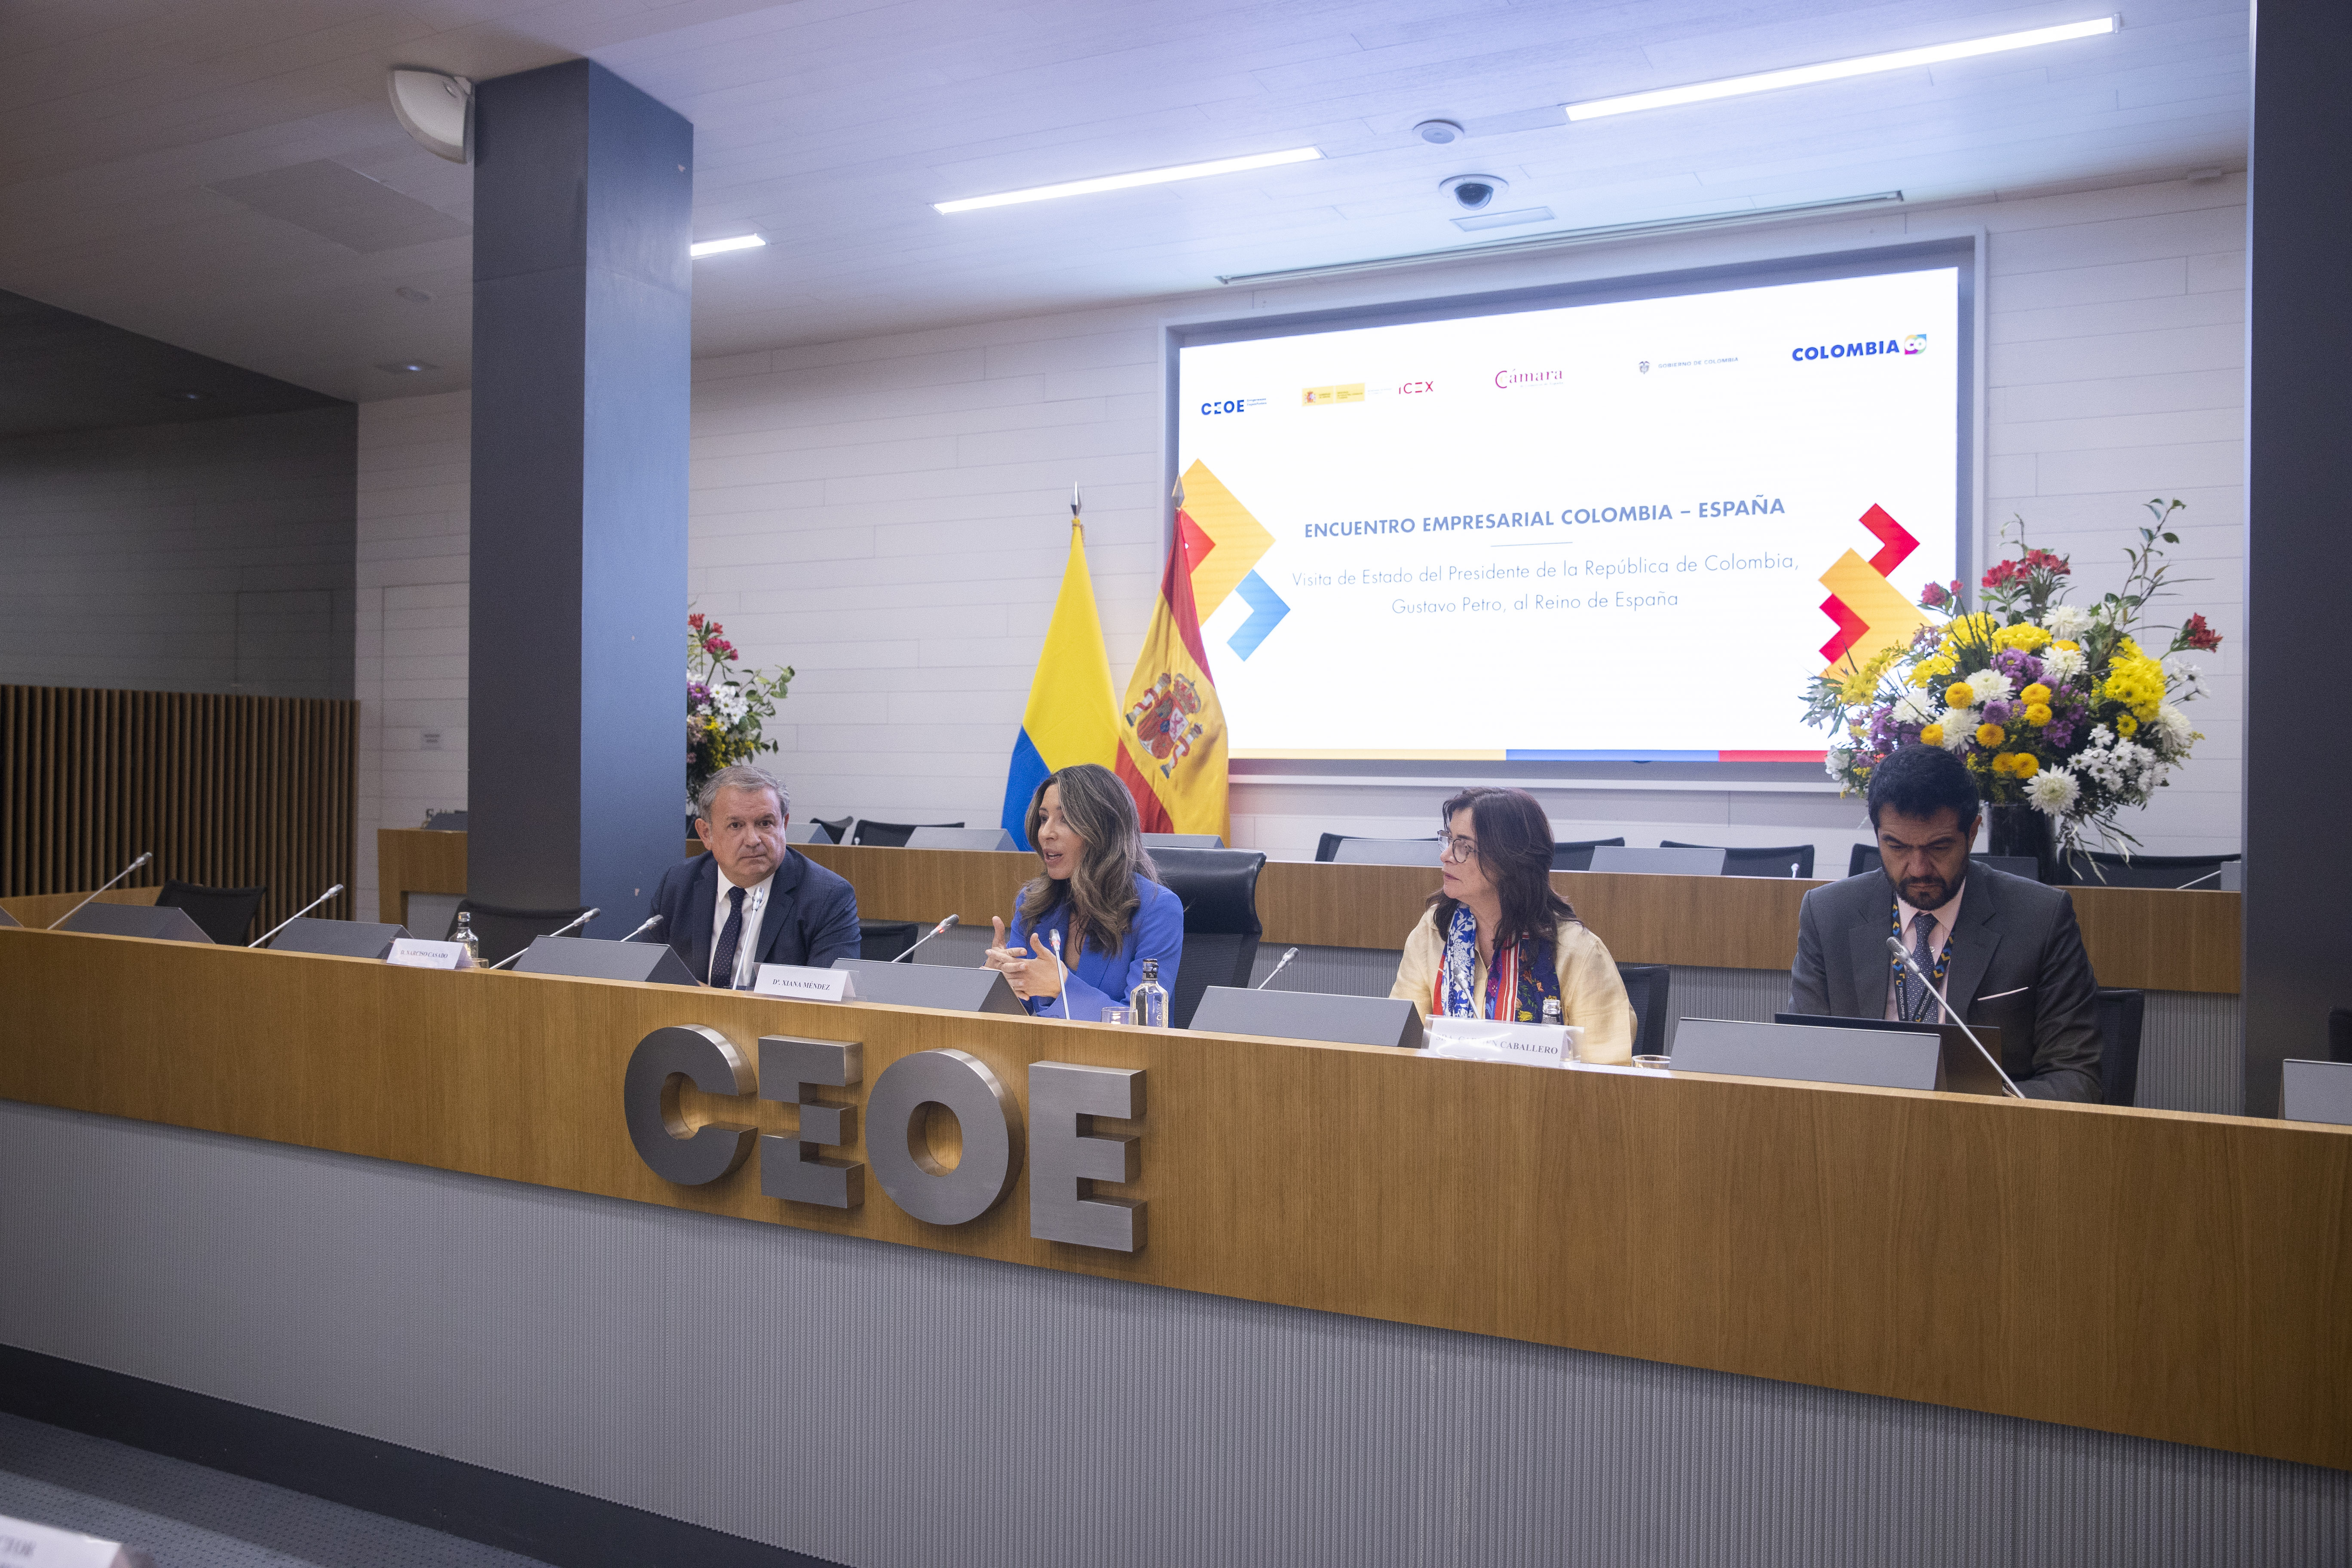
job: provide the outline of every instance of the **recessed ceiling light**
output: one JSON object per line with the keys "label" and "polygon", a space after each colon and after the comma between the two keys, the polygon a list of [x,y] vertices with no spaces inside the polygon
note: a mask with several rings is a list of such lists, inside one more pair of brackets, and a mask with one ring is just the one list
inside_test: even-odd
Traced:
{"label": "recessed ceiling light", "polygon": [[164,400],[188,402],[208,400],[212,395],[202,391],[188,389],[168,389],[158,392],[157,396]]}
{"label": "recessed ceiling light", "polygon": [[1418,138],[1432,144],[1448,144],[1459,140],[1465,134],[1463,126],[1455,121],[1441,119],[1434,119],[1417,123],[1412,130]]}
{"label": "recessed ceiling light", "polygon": [[437,364],[419,360],[380,363],[374,367],[388,374],[399,374],[423,373],[438,369]]}
{"label": "recessed ceiling light", "polygon": [[2112,33],[2118,22],[2113,15],[2095,19],[1954,43],[1920,47],[1568,104],[1563,107],[1570,121],[1702,101],[1927,65]]}
{"label": "recessed ceiling light", "polygon": [[1039,186],[1001,194],[932,204],[939,213],[949,214],[1147,185],[1318,160],[1324,156],[1317,147],[1307,147]]}
{"label": "recessed ceiling light", "polygon": [[689,249],[689,256],[696,258],[734,251],[764,247],[767,243],[763,236],[756,233],[691,243]]}

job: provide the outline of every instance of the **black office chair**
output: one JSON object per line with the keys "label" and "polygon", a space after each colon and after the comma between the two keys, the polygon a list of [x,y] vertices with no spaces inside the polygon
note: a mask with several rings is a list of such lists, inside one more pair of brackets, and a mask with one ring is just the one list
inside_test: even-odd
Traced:
{"label": "black office chair", "polygon": [[552,934],[587,912],[588,906],[535,910],[487,905],[467,898],[459,900],[444,940],[454,940],[459,914],[469,916],[472,929],[479,943],[483,964],[494,964],[529,947],[538,936]]}
{"label": "black office chair", "polygon": [[156,900],[157,906],[181,909],[217,945],[243,945],[253,933],[250,929],[268,889],[266,886],[245,888],[211,888],[167,879]]}
{"label": "black office chair", "polygon": [[1876,846],[1856,842],[1852,847],[1847,872],[1848,877],[1857,876],[1880,868],[1883,858]]}
{"label": "black office chair", "polygon": [[2352,1008],[2339,1007],[2330,1010],[2327,1026],[2328,1059],[2335,1062],[2352,1062]]}
{"label": "black office chair", "polygon": [[1590,869],[1593,850],[1601,847],[1624,847],[1625,841],[1622,837],[1605,839],[1555,843],[1551,865],[1553,871],[1586,871]]}
{"label": "black office chair", "polygon": [[426,810],[424,826],[425,830],[467,832],[468,810],[461,808],[448,811]]}
{"label": "black office chair", "polygon": [[838,819],[811,818],[812,825],[825,831],[831,843],[838,845],[845,841],[855,820],[854,816],[845,816]]}
{"label": "black office chair", "polygon": [[1187,1028],[1208,986],[1248,987],[1263,931],[1255,902],[1255,886],[1266,857],[1257,850],[1167,848],[1151,851],[1162,882],[1184,905],[1184,947],[1170,1004],[1170,1021],[1173,1027]]}
{"label": "black office chair", "polygon": [[1815,846],[1810,844],[1780,847],[1722,847],[1661,840],[1661,847],[1723,848],[1726,858],[1723,874],[1728,876],[1768,877],[1785,879],[1811,879],[1813,873]]}
{"label": "black office chair", "polygon": [[860,959],[885,961],[895,959],[913,945],[919,933],[919,922],[861,919],[859,922],[861,934]]}
{"label": "black office chair", "polygon": [[2068,858],[2068,868],[2075,885],[2178,889],[2219,890],[2221,867],[2242,860],[2240,855],[2168,856],[2136,855],[2128,857],[2106,851],[2078,851]]}
{"label": "black office chair", "polygon": [[1667,1052],[1666,1027],[1670,999],[1670,970],[1667,965],[1618,963],[1617,968],[1636,1017],[1635,1038],[1632,1052],[1636,1055],[1664,1055]]}
{"label": "black office chair", "polygon": [[[1320,836],[1315,859],[1321,863],[1335,862],[1339,845],[1353,838],[1378,836],[1357,836],[1325,833]],[[1431,834],[1428,837],[1433,840],[1437,836]]]}
{"label": "black office chair", "polygon": [[919,826],[962,827],[966,825],[961,822],[931,824],[897,824],[861,819],[856,824],[850,842],[856,845],[873,847],[906,847],[912,834]]}
{"label": "black office chair", "polygon": [[2102,988],[2095,993],[2095,1013],[2101,1041],[2100,1074],[2102,1085],[2102,1103],[2127,1107],[2136,1103],[2137,1081],[2146,998],[2141,990]]}
{"label": "black office chair", "polygon": [[[2032,857],[1974,854],[1971,858],[1974,864],[1981,865],[2031,880],[2036,879],[2036,863]],[[1882,857],[1877,846],[1870,844],[1856,844],[1852,850],[1847,875],[1851,877],[1882,869]]]}

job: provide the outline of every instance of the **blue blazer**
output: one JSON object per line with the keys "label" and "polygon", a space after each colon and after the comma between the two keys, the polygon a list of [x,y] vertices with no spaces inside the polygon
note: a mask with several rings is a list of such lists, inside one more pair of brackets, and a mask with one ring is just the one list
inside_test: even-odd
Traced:
{"label": "blue blazer", "polygon": [[[790,848],[775,874],[757,941],[757,962],[829,969],[837,958],[858,956],[862,948],[856,893],[845,879]],[[706,979],[715,940],[713,922],[719,872],[714,858],[706,852],[671,866],[662,876],[650,911],[665,917],[660,937],[679,955],[698,982]]]}
{"label": "blue blazer", "polygon": [[1066,901],[1043,920],[1034,932],[1017,910],[1005,942],[1008,947],[1026,947],[1033,956],[1051,958],[1043,934],[1059,931],[1064,940],[1063,960],[1068,970],[1062,998],[1031,998],[1027,1005],[1033,1016],[1062,1017],[1066,997],[1068,1018],[1097,1023],[1103,1005],[1127,1005],[1132,989],[1142,981],[1141,964],[1147,958],[1159,961],[1159,984],[1173,995],[1183,941],[1183,908],[1178,896],[1160,883],[1139,877],[1135,879],[1140,904],[1118,952],[1102,952],[1090,938],[1084,952],[1073,952],[1067,944],[1069,904]]}

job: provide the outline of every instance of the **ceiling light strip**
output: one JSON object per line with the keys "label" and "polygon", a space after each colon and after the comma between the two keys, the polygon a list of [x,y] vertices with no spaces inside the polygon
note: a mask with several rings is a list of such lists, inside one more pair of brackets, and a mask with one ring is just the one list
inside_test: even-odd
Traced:
{"label": "ceiling light strip", "polygon": [[689,247],[689,255],[692,258],[751,248],[764,247],[768,242],[758,232],[692,243]]}
{"label": "ceiling light strip", "polygon": [[996,195],[934,203],[936,212],[950,214],[1148,185],[1319,160],[1324,157],[1319,149],[1311,146],[1034,187]]}
{"label": "ceiling light strip", "polygon": [[1800,217],[1901,203],[1905,197],[1900,190],[1818,202],[1560,231],[1429,251],[1256,273],[1218,276],[1223,285],[1252,284],[1295,280],[1470,258],[1477,258]]}
{"label": "ceiling light strip", "polygon": [[2098,18],[1955,43],[1926,47],[1567,104],[1563,108],[1571,122],[1929,65],[2113,33],[2119,20],[2113,15]]}

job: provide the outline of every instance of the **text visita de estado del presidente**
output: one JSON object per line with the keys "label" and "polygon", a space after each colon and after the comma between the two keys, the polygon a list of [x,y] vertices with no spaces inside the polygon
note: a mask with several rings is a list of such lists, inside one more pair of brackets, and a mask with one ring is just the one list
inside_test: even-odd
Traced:
{"label": "text visita de estado del presidente", "polygon": [[[1289,574],[1294,590],[1391,594],[1391,613],[1404,615],[1475,614],[1506,612],[1547,613],[1574,609],[1635,610],[1679,606],[1678,584],[1703,574],[1795,572],[1795,557],[1768,550],[1748,553],[1720,552],[1684,553],[1670,559],[1633,554],[1608,561],[1562,559],[1466,566],[1444,563],[1425,566],[1373,565],[1334,572],[1297,572]],[[1522,584],[1528,590],[1504,598],[1495,596]],[[1445,592],[1447,598],[1433,597],[1432,590]]]}

